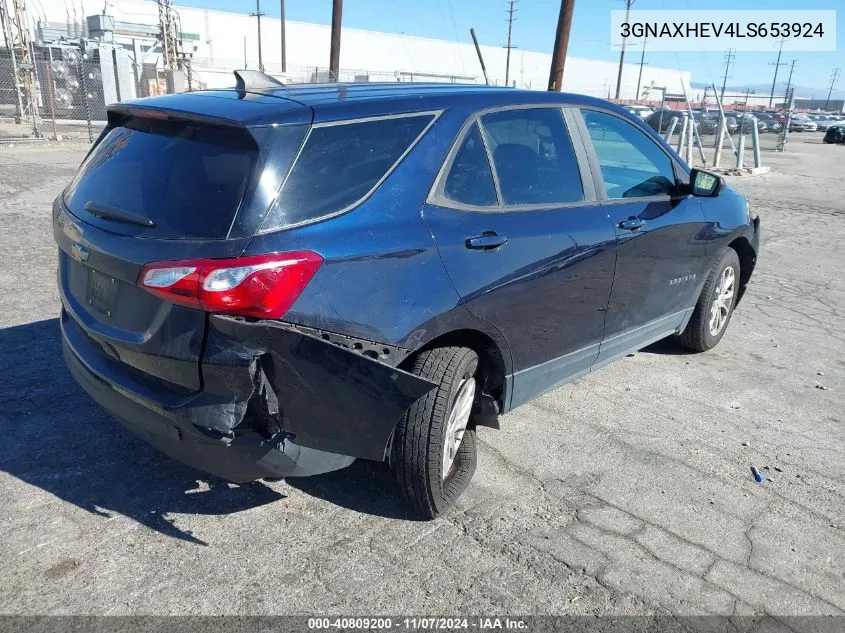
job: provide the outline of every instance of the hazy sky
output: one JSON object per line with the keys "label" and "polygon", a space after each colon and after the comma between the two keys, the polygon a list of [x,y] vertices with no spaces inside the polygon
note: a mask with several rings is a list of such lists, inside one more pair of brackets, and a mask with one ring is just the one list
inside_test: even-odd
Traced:
{"label": "hazy sky", "polygon": [[[470,42],[469,27],[474,26],[481,44],[504,45],[507,34],[507,0],[345,0],[343,10],[344,26]],[[837,9],[837,52],[817,53],[783,53],[782,63],[797,59],[793,84],[827,90],[833,67],[842,66],[845,75],[845,0],[709,0],[705,3],[696,3],[689,0],[635,0],[634,9],[672,10],[687,9]],[[624,9],[624,0],[576,0],[569,50],[572,55],[597,59],[618,59],[618,51],[610,47],[610,9]],[[517,0],[512,42],[521,49],[551,52],[560,0]],[[645,62],[653,65],[693,71],[693,81],[721,84],[724,70],[722,53],[684,52],[647,52]],[[738,52],[727,85],[771,83],[777,51],[774,44],[771,52]],[[331,19],[331,0],[286,0],[287,19],[328,24]],[[175,0],[175,4],[248,13],[255,10],[255,2],[248,0]],[[261,0],[261,9],[270,16],[279,17],[279,0]],[[629,49],[626,61],[639,63],[640,51]],[[786,79],[788,67],[782,67],[779,82]],[[845,76],[836,84],[839,90],[845,89]]]}

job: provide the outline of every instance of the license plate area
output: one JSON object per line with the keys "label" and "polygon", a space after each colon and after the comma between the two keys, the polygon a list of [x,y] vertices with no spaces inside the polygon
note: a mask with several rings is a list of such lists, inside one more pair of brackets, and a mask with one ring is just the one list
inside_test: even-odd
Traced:
{"label": "license plate area", "polygon": [[93,269],[89,269],[89,275],[87,293],[87,303],[91,308],[107,318],[111,318],[114,314],[117,301],[119,283],[114,278],[103,274]]}

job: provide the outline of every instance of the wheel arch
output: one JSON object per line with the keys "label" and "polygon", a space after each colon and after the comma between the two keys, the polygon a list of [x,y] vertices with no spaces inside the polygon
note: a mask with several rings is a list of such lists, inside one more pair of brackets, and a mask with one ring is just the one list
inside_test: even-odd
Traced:
{"label": "wheel arch", "polygon": [[465,347],[471,349],[479,356],[479,367],[482,373],[482,393],[491,396],[498,406],[498,411],[503,411],[507,394],[507,377],[511,372],[509,351],[505,349],[490,335],[477,329],[466,328],[453,330],[438,335],[416,349],[402,361],[399,368],[406,369],[411,366],[415,357],[420,353],[437,347]]}
{"label": "wheel arch", "polygon": [[738,305],[743,296],[754,269],[756,265],[757,255],[749,240],[744,236],[739,236],[729,243],[728,247],[732,249],[737,253],[740,263],[740,280],[735,305]]}

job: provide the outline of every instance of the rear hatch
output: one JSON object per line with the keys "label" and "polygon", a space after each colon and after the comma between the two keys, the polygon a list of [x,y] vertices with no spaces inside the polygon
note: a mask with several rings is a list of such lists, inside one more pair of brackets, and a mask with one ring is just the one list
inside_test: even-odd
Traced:
{"label": "rear hatch", "polygon": [[65,311],[62,325],[67,339],[81,359],[93,368],[107,368],[112,380],[185,395],[201,389],[200,359],[207,321],[205,311],[171,302],[136,285],[144,265],[155,262],[239,257],[265,215],[311,123],[311,109],[291,100],[230,90],[146,100],[110,110],[108,127],[54,207],[54,230],[59,249],[59,285]]}

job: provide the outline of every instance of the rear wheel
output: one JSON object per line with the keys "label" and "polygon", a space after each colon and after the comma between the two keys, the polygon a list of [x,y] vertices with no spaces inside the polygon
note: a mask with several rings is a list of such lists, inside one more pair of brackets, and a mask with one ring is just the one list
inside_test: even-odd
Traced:
{"label": "rear wheel", "polygon": [[442,347],[422,352],[414,360],[410,372],[436,382],[438,386],[413,404],[400,421],[395,432],[391,457],[394,471],[405,496],[418,511],[428,518],[434,518],[449,508],[466,488],[475,471],[476,463],[475,431],[469,421],[477,390],[478,356],[471,349],[459,347]]}
{"label": "rear wheel", "polygon": [[724,335],[731,317],[736,301],[740,277],[740,265],[738,255],[732,248],[728,248],[711,270],[706,280],[690,321],[679,337],[679,342],[689,349],[700,352],[706,351],[716,346]]}

